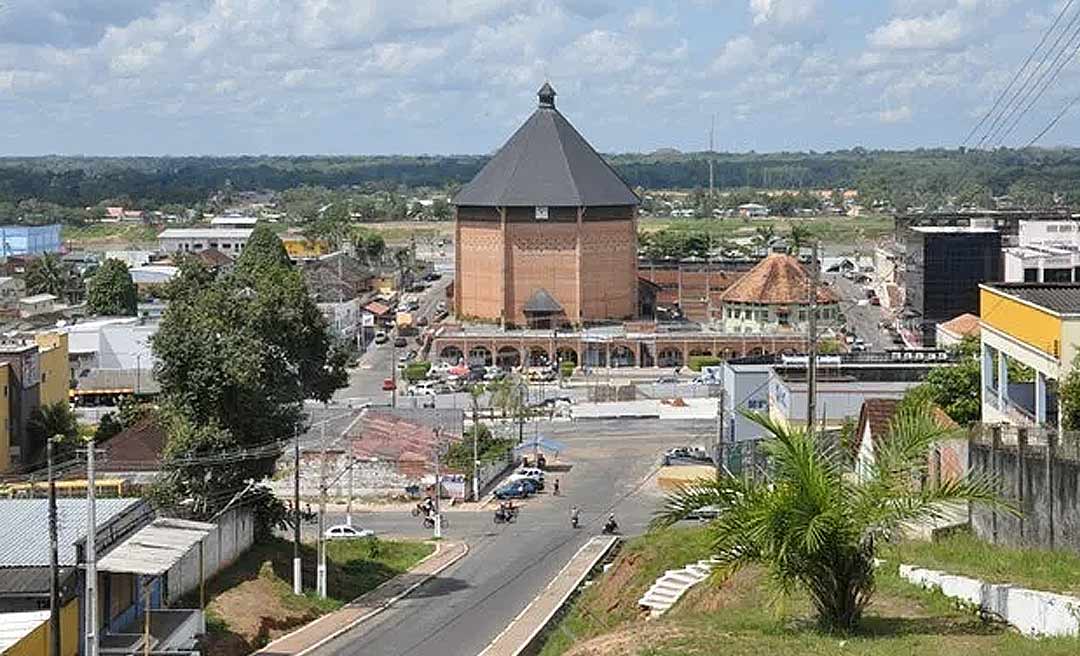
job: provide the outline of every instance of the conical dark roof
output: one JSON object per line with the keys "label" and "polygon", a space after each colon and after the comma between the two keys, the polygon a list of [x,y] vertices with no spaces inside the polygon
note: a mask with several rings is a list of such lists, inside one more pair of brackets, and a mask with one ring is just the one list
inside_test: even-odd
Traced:
{"label": "conical dark roof", "polygon": [[538,94],[540,101],[539,107],[484,167],[454,198],[454,204],[480,206],[573,206],[636,205],[640,202],[637,196],[555,107],[555,90],[546,82]]}

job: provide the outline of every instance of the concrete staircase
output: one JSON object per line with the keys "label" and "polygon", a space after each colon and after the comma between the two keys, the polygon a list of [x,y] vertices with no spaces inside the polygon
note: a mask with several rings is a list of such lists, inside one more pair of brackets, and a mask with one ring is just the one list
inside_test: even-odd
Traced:
{"label": "concrete staircase", "polygon": [[707,578],[718,561],[714,557],[709,559],[697,561],[681,569],[669,570],[659,577],[639,600],[639,606],[649,609],[649,618],[657,618],[670,608],[693,586]]}

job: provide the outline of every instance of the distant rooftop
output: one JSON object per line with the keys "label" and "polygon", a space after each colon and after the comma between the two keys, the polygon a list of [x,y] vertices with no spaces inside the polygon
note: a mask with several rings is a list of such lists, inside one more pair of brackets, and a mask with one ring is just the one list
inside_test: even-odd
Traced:
{"label": "distant rooftop", "polygon": [[[1029,304],[1034,305],[1059,315],[1075,315],[1080,316],[1080,283],[1021,283],[987,283],[979,286],[985,289],[989,289]],[[983,308],[983,312],[985,317],[987,309]]]}
{"label": "distant rooftop", "polygon": [[994,233],[999,232],[996,228],[979,226],[912,226],[910,230],[926,234],[943,234],[954,233],[958,234],[967,233]]}
{"label": "distant rooftop", "polygon": [[[0,572],[4,567],[21,566],[49,566],[48,515],[48,499],[0,499]],[[59,563],[63,566],[76,565],[76,543],[86,535],[87,503],[85,499],[61,498],[57,501]],[[139,504],[143,500],[136,498],[111,498],[96,500],[96,518],[99,526],[105,525],[115,517]]]}
{"label": "distant rooftop", "polygon": [[249,239],[253,231],[252,229],[228,228],[214,228],[210,229],[192,228],[171,228],[165,230],[158,235],[158,239],[212,239],[216,238],[223,239]]}

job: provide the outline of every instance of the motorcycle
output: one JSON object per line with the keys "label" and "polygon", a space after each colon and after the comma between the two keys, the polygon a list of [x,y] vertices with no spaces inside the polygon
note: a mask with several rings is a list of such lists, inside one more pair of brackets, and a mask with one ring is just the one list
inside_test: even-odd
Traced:
{"label": "motorcycle", "polygon": [[610,518],[605,524],[602,530],[602,534],[617,534],[619,531],[618,525],[616,521]]}
{"label": "motorcycle", "polygon": [[500,508],[494,512],[493,520],[494,524],[514,523],[518,514],[518,510],[514,509],[507,511]]}
{"label": "motorcycle", "polygon": [[579,517],[576,515],[572,515],[571,518],[571,522],[572,528],[577,529],[579,526]]}
{"label": "motorcycle", "polygon": [[[433,513],[432,515],[428,515],[423,518],[422,523],[423,527],[427,529],[433,529],[435,525],[435,516]],[[441,527],[444,529],[448,527],[449,523],[446,517],[442,517],[441,523]]]}

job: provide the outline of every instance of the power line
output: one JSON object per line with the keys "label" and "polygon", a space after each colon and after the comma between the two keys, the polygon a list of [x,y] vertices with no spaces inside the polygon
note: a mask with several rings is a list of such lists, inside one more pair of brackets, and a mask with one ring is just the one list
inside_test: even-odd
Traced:
{"label": "power line", "polygon": [[1005,131],[998,137],[998,145],[1002,144],[1007,137],[1013,132],[1021,120],[1032,109],[1052,83],[1057,79],[1063,69],[1080,51],[1080,38],[1080,25],[1074,33],[1074,38],[1070,41],[1070,45],[1075,44],[1070,55],[1062,58],[1067,49],[1062,51],[1055,60],[1056,67],[1034,97],[1030,100],[1021,113],[1017,115]]}
{"label": "power line", "polygon": [[1018,79],[1045,43],[1049,36],[1055,29],[1064,15],[1075,0],[1069,0],[1058,14],[1049,28],[1045,31],[1037,45],[1029,54],[1003,91],[999,94],[992,106],[969,132],[960,144],[964,146],[994,113],[1000,105],[1001,102],[1012,88]]}
{"label": "power line", "polygon": [[1047,125],[1025,145],[1025,148],[1029,148],[1033,145],[1054,127],[1059,121],[1080,99],[1080,95],[1078,95],[1073,97]]}
{"label": "power line", "polygon": [[1030,71],[1020,86],[1012,95],[992,122],[989,128],[976,145],[976,148],[980,148],[995,136],[998,131],[1030,94],[1029,85],[1038,73],[1049,60],[1052,54],[1056,52],[1062,52],[1067,48],[1067,44],[1059,50],[1062,38],[1069,32],[1080,18],[1080,10],[1073,15],[1068,24],[1058,33],[1053,43],[1044,53],[1038,64]]}

